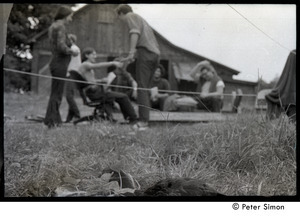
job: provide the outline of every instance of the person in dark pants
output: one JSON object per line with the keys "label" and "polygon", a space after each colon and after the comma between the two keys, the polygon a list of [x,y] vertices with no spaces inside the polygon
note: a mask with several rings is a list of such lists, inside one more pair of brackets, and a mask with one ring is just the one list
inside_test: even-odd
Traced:
{"label": "person in dark pants", "polygon": [[[123,66],[123,63],[117,61],[96,63],[96,59],[97,55],[95,49],[87,47],[83,50],[82,55],[82,63],[79,68],[79,72],[83,77],[87,81],[91,83],[95,83],[88,86],[85,92],[88,98],[93,101],[95,100],[99,100],[116,101],[119,105],[122,113],[125,120],[128,120],[130,124],[135,124],[137,120],[137,116],[128,96],[126,94],[118,92],[110,91],[107,90],[112,81],[107,79],[107,78],[99,80],[96,80],[94,72],[94,69],[99,68],[114,66],[119,68]],[[99,81],[101,82],[105,81],[107,85],[105,87],[95,84]]]}
{"label": "person in dark pants", "polygon": [[[67,81],[66,84],[65,91],[66,95],[66,99],[69,107],[68,112],[68,114],[65,122],[67,123],[72,121],[72,119],[76,120],[80,118],[80,112],[74,98],[77,91],[76,85],[77,84],[71,81]],[[81,61],[80,50],[78,46],[76,44],[77,39],[76,35],[72,34],[68,34],[68,37],[72,45],[71,44],[71,49],[76,50],[79,54],[76,56],[71,56],[71,58],[67,71],[67,78],[71,79],[71,80],[76,78],[73,78],[70,72],[76,72],[78,73],[79,66],[81,65]]]}
{"label": "person in dark pants", "polygon": [[198,109],[202,109],[213,112],[220,112],[222,108],[223,104],[223,94],[225,85],[222,79],[218,76],[216,71],[209,61],[205,60],[197,64],[192,70],[190,74],[190,75],[195,81],[198,85],[197,86],[197,92],[201,93],[193,98],[198,102]]}
{"label": "person in dark pants", "polygon": [[62,80],[55,79],[55,77],[62,78],[66,78],[67,69],[70,61],[71,55],[78,56],[78,52],[70,48],[71,45],[67,37],[66,32],[65,25],[72,20],[73,11],[69,7],[61,6],[58,10],[55,16],[55,20],[53,24],[49,28],[48,33],[52,51],[52,58],[50,64],[49,64],[52,77],[51,92],[49,100],[45,118],[43,123],[50,128],[60,126],[62,122],[59,110],[60,105],[62,100],[64,89],[64,81]]}
{"label": "person in dark pants", "polygon": [[[115,10],[121,20],[125,21],[129,28],[130,42],[130,48],[128,56],[122,59],[122,61],[127,61],[132,62],[136,54],[136,79],[139,88],[149,88],[150,82],[154,72],[159,64],[160,52],[158,44],[156,38],[152,29],[146,21],[142,17],[137,14],[133,13],[132,8],[128,5],[120,4]],[[142,90],[138,90],[137,102],[139,106],[139,122],[133,127],[139,130],[146,130],[148,127],[150,107],[151,107],[150,100],[150,96],[148,91],[140,89]]]}

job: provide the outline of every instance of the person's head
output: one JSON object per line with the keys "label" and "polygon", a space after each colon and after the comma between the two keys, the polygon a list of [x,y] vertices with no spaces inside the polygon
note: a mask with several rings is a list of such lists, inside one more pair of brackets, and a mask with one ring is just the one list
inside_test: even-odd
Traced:
{"label": "person's head", "polygon": [[157,80],[164,76],[165,72],[165,71],[164,67],[160,64],[159,64],[154,73],[154,79],[158,79]]}
{"label": "person's head", "polygon": [[120,4],[115,10],[115,11],[121,19],[125,16],[123,15],[125,15],[130,12],[133,12],[132,8],[128,5],[126,4]]}
{"label": "person's head", "polygon": [[203,66],[200,71],[201,73],[201,77],[205,79],[206,80],[211,80],[216,74],[215,75],[215,70],[211,67],[207,66]]}
{"label": "person's head", "polygon": [[82,57],[81,55],[82,61],[82,62],[86,61],[95,62],[96,60],[97,55],[95,49],[90,47],[85,48],[82,52]]}
{"label": "person's head", "polygon": [[55,22],[57,20],[66,20],[66,22],[68,22],[72,21],[73,12],[72,9],[66,6],[61,6],[58,10],[54,18]]}
{"label": "person's head", "polygon": [[77,36],[73,34],[68,34],[68,37],[72,44],[75,43],[76,43],[77,39]]}

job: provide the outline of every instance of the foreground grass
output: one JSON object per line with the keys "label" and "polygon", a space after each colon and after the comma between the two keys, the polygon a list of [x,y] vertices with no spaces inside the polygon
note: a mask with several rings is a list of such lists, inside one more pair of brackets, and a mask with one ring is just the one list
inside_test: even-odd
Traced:
{"label": "foreground grass", "polygon": [[116,125],[105,122],[89,125],[79,125],[75,127],[71,125],[49,130],[38,123],[24,124],[18,124],[7,121],[4,125],[5,171],[5,197],[46,197],[51,195],[55,189],[64,183],[63,178],[68,177],[80,180],[76,186],[77,190],[93,192],[102,190],[99,179],[103,169],[109,166],[116,166],[129,173],[138,180],[142,188],[146,188],[160,179],[167,177],[190,177],[206,181],[211,186],[221,193],[232,196],[240,196],[259,195],[263,196],[296,195],[296,132],[295,125],[289,123],[285,117],[267,123],[258,115],[247,114],[237,116],[236,120],[215,123],[199,124],[176,124],[165,123],[158,125],[153,125],[149,131],[130,135],[131,127],[124,125]]}
{"label": "foreground grass", "polygon": [[[25,115],[44,115],[47,105],[48,97],[27,94],[23,95],[11,93],[4,93],[4,113],[12,119],[4,123],[5,191],[5,197],[44,197],[51,196],[56,188],[65,184],[64,177],[71,177],[78,181],[73,184],[76,190],[82,190],[92,193],[105,191],[99,177],[107,166],[121,168],[138,180],[142,188],[146,188],[160,179],[167,177],[190,177],[204,180],[221,193],[228,195],[257,195],[268,196],[296,194],[296,132],[295,125],[290,124],[284,117],[271,122],[265,122],[261,116],[249,114],[238,115],[235,120],[205,124],[175,124],[167,123],[152,125],[150,131],[129,135],[130,127],[123,125],[114,125],[107,123],[74,126],[70,125],[55,129],[49,130],[39,123],[29,123],[24,120]],[[89,114],[92,110],[83,105],[79,99],[78,104],[83,115]],[[61,107],[62,118],[65,119],[68,107],[64,98]]]}

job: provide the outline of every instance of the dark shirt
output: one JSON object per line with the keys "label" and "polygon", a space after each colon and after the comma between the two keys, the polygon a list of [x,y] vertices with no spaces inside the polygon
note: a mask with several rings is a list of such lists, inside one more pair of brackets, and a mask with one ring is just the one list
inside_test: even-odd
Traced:
{"label": "dark shirt", "polygon": [[59,20],[55,22],[49,27],[49,29],[48,34],[51,45],[53,55],[68,55],[68,57],[71,53],[71,49],[70,48],[71,44],[69,40],[67,38],[65,26],[63,22],[64,21]]}
{"label": "dark shirt", "polygon": [[[169,80],[167,80],[163,78],[161,78],[161,79],[157,81],[153,79],[152,79],[151,83],[150,88],[157,87],[158,89],[159,90],[170,90],[170,85],[168,81]],[[159,91],[159,93],[164,93],[166,92],[161,92]]]}
{"label": "dark shirt", "polygon": [[[132,76],[129,72],[125,71],[121,72],[123,73],[118,74],[111,84],[111,85],[115,85],[124,86],[132,87],[132,82],[134,82],[134,80]],[[133,90],[128,88],[112,87],[112,90],[115,91],[122,92],[127,94],[127,93],[132,91]]]}

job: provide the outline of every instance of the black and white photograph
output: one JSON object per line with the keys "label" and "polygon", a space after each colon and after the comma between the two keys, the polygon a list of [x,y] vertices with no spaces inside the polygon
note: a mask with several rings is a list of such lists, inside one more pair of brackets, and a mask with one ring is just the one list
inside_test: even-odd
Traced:
{"label": "black and white photograph", "polygon": [[258,200],[283,197],[292,200],[297,196],[296,125],[296,4],[216,4],[200,3],[178,4],[114,3],[95,1],[91,3],[0,3],[2,17],[1,62],[3,69],[3,143],[1,147],[1,197],[6,198],[37,200],[41,198],[52,200],[119,200],[123,201],[158,200],[201,200],[234,200],[240,197]]}

